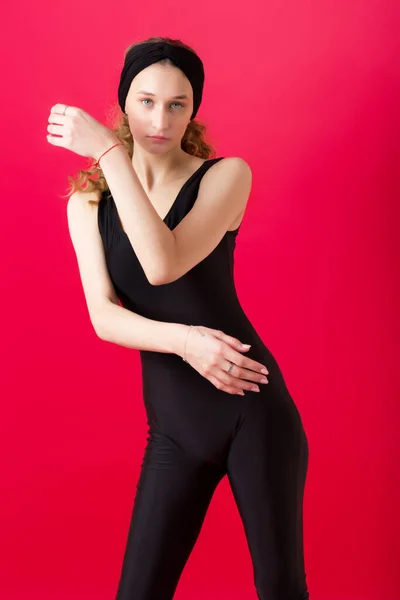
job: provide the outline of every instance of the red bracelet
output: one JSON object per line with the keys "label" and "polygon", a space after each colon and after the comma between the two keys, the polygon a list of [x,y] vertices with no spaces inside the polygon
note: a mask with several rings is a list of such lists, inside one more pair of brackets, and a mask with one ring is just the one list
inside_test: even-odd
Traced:
{"label": "red bracelet", "polygon": [[99,166],[99,162],[102,157],[108,152],[115,147],[119,145],[123,145],[122,142],[118,142],[112,146],[101,155],[98,160],[94,163],[93,167],[96,168]]}

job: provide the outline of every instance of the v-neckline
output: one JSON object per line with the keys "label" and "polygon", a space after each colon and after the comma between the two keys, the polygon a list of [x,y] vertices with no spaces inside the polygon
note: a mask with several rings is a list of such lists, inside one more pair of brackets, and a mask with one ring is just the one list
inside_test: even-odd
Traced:
{"label": "v-neckline", "polygon": [[167,213],[163,219],[162,219],[164,223],[166,219],[167,219],[175,206],[179,198],[183,191],[190,182],[194,177],[203,167],[210,159],[206,159],[190,177],[184,182],[174,200]]}
{"label": "v-neckline", "polygon": [[[184,182],[174,200],[167,213],[162,220],[164,223],[170,215],[182,193],[187,186],[195,176],[204,166],[208,162],[214,159],[205,159],[203,163],[196,169],[188,179]],[[122,233],[127,237],[127,235],[121,224],[115,202],[111,192],[109,192],[112,202],[119,228]]]}

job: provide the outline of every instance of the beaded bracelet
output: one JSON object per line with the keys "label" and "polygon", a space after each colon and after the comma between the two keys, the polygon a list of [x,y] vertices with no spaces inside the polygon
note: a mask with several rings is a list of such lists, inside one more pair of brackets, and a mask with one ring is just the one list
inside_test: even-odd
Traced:
{"label": "beaded bracelet", "polygon": [[186,346],[188,337],[191,327],[194,327],[194,325],[190,325],[189,330],[188,328],[187,336],[185,342],[183,355],[182,359],[184,362],[188,362],[184,357],[186,354]]}

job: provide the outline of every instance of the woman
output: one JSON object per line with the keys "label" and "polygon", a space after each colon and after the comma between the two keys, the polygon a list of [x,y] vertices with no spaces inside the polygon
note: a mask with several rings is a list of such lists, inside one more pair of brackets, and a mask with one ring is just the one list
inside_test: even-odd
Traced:
{"label": "woman", "polygon": [[[203,62],[189,46],[168,38],[152,38],[128,48],[117,94],[123,120],[113,132],[80,109],[59,103],[51,109],[48,141],[96,160],[90,169],[80,175],[99,174],[97,181],[86,177],[87,188],[74,181],[67,209],[68,223],[92,324],[102,339],[140,350],[148,433],[116,600],[171,600],[182,572],[200,532],[209,503],[218,483],[227,474],[242,519],[253,563],[255,585],[259,600],[308,600],[303,554],[302,506],[308,459],[308,444],[301,418],[286,386],[278,364],[249,321],[237,298],[233,275],[235,243],[251,189],[251,169],[241,157],[209,158],[212,149],[202,140],[202,126],[193,121],[201,102],[204,79]],[[251,344],[251,352],[241,344],[242,340]]]}

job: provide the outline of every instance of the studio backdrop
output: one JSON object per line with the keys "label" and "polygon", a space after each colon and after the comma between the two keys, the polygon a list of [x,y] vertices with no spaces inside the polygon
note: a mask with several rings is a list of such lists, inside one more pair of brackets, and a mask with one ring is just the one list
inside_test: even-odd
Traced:
{"label": "studio backdrop", "polygon": [[[80,107],[106,125],[117,103],[117,85],[126,47],[150,36],[166,36],[186,42],[200,55],[205,67],[204,97],[197,117],[206,127],[208,140],[219,156],[241,156],[252,167],[253,187],[235,249],[235,283],[242,307],[279,364],[302,417],[309,443],[310,457],[304,500],[304,538],[307,579],[311,600],[396,600],[399,596],[397,569],[399,520],[398,433],[398,309],[399,98],[398,3],[393,0],[296,2],[254,1],[236,4],[206,0],[200,5],[174,3],[42,2],[22,2],[9,5],[1,26],[2,84],[1,386],[0,449],[0,597],[4,600],[112,600],[116,590],[146,437],[146,425],[138,351],[102,341],[91,326],[67,225],[66,202],[67,177],[87,165],[86,159],[46,142],[47,120],[51,107],[58,102]],[[216,490],[197,543],[179,582],[176,600],[256,600],[251,562],[242,524],[226,477]]]}

